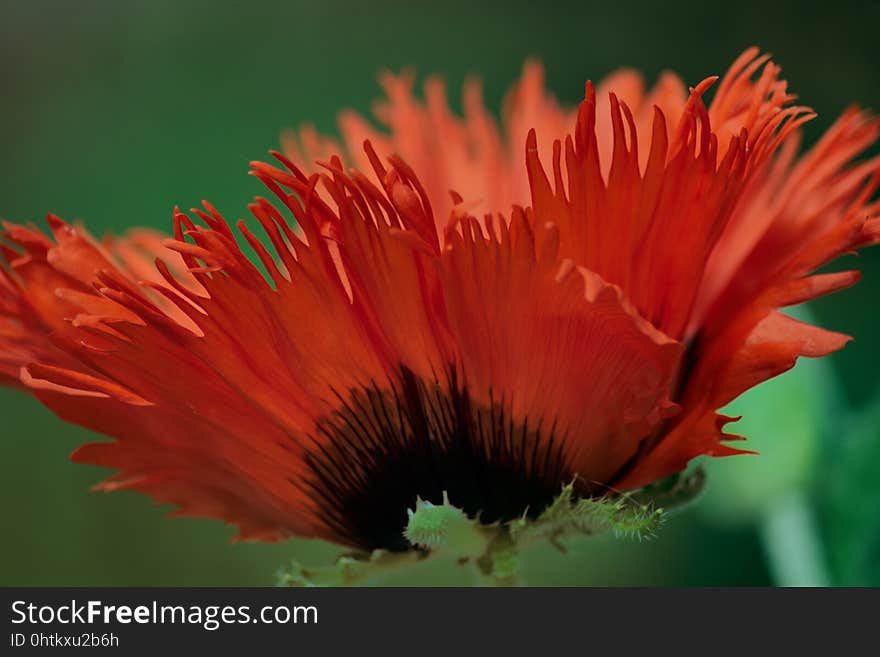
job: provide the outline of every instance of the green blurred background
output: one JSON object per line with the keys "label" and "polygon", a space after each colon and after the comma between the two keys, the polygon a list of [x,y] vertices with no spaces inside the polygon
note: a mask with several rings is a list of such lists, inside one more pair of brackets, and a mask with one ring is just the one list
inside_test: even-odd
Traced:
{"label": "green blurred background", "polygon": [[[147,2],[12,2],[0,1],[0,74],[5,92],[0,109],[0,215],[13,221],[41,220],[47,211],[85,220],[95,234],[143,224],[168,229],[172,205],[193,206],[205,196],[230,218],[241,216],[259,185],[245,174],[247,162],[277,145],[280,129],[310,120],[322,131],[333,131],[336,111],[348,105],[366,113],[377,94],[376,71],[411,66],[421,73],[443,73],[454,91],[469,71],[484,76],[486,100],[495,108],[527,56],[539,56],[546,64],[548,85],[565,103],[575,103],[587,77],[597,79],[620,65],[637,66],[652,80],[664,67],[676,70],[690,83],[722,71],[743,48],[754,43],[774,53],[794,91],[820,114],[807,131],[810,142],[852,101],[880,110],[880,77],[875,36],[880,4],[859,2],[661,3],[540,3],[408,2],[266,1],[252,5],[154,0]],[[813,304],[808,310],[825,325],[855,335],[856,342],[824,362],[809,362],[739,401],[734,410],[747,414],[740,427],[764,455],[711,462],[708,494],[693,507],[671,518],[655,540],[641,543],[604,538],[575,544],[567,557],[541,548],[528,555],[526,580],[534,584],[759,585],[773,583],[880,585],[880,405],[874,400],[880,341],[876,341],[876,300],[880,284],[880,249],[845,263],[864,270],[860,286]],[[164,509],[133,493],[95,494],[87,488],[107,473],[67,462],[69,451],[92,436],[62,423],[22,392],[0,389],[0,448],[3,540],[0,544],[0,585],[214,585],[273,584],[276,568],[294,557],[308,563],[325,562],[333,547],[296,540],[280,545],[231,544],[231,531],[212,521],[164,518]],[[467,584],[469,574],[449,563],[388,577],[387,584]]]}

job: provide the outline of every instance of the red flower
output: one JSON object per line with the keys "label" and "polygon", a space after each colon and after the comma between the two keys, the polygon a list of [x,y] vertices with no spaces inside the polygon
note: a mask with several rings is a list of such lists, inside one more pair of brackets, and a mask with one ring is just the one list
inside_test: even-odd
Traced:
{"label": "red flower", "polygon": [[[175,210],[173,240],[142,232],[99,245],[83,231],[50,216],[54,243],[33,229],[6,224],[5,269],[0,269],[0,376],[29,390],[62,418],[116,438],[80,447],[73,459],[119,470],[102,488],[132,488],[179,506],[182,514],[218,517],[238,525],[244,538],[320,537],[362,548],[406,549],[401,532],[417,496],[439,502],[446,490],[452,503],[487,522],[537,514],[574,478],[581,496],[639,487],[679,471],[695,456],[736,454],[718,409],[747,389],[790,368],[798,356],[822,356],[843,346],[848,337],[791,320],[777,310],[850,285],[857,273],[811,274],[838,255],[880,240],[875,194],[880,160],[856,160],[877,137],[880,123],[857,110],[847,111],[813,149],[798,157],[799,127],[813,115],[792,103],[776,66],[748,50],[720,82],[708,109],[702,99],[714,77],[688,91],[670,74],[646,95],[635,73],[618,73],[603,85],[617,94],[595,93],[590,83],[575,118],[542,92],[538,65],[529,65],[506,106],[507,134],[503,137],[469,86],[464,121],[448,112],[439,82],[429,82],[426,106],[413,99],[407,79],[386,78],[389,101],[378,112],[392,132],[381,136],[351,114],[341,122],[353,171],[334,155],[312,169],[277,154],[283,168],[255,162],[252,169],[296,220],[300,232],[269,202],[259,198],[249,208],[273,244],[271,253],[241,221],[237,227],[259,257],[269,279],[243,254],[225,220],[209,205],[195,211],[202,224]],[[308,131],[286,145],[299,159],[329,153],[326,140]],[[366,134],[372,138],[360,156],[354,146]]]}

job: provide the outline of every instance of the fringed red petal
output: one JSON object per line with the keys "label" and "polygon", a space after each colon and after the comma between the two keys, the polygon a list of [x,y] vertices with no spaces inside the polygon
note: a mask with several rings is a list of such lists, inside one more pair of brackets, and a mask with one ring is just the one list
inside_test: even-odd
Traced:
{"label": "fringed red petal", "polygon": [[[119,470],[102,489],[131,488],[177,506],[181,514],[217,517],[237,525],[243,538],[273,540],[295,534],[327,538],[364,548],[400,546],[399,518],[416,495],[440,495],[451,480],[476,514],[488,508],[497,520],[533,511],[524,489],[545,505],[566,477],[577,477],[585,494],[639,487],[680,470],[695,456],[738,454],[719,409],[746,390],[791,368],[799,356],[821,357],[842,347],[849,337],[795,321],[778,311],[856,283],[858,272],[813,273],[838,256],[880,241],[880,158],[862,158],[880,134],[880,121],[855,108],[845,113],[817,145],[799,157],[800,126],[814,115],[793,102],[778,67],[753,48],[737,59],[722,79],[708,78],[690,90],[668,73],[649,91],[633,71],[621,71],[587,92],[576,113],[560,107],[544,90],[541,68],[530,62],[505,102],[503,129],[485,112],[476,81],[466,84],[463,119],[450,112],[442,82],[428,80],[424,102],[414,99],[412,76],[382,76],[387,99],[375,109],[387,135],[350,112],[342,117],[343,148],[308,128],[287,138],[277,165],[254,162],[252,170],[279,202],[258,198],[249,206],[268,243],[240,220],[236,230],[257,256],[260,268],[241,251],[238,235],[212,205],[174,214],[172,239],[144,230],[98,242],[81,229],[50,215],[51,240],[32,227],[5,224],[0,240],[0,382],[23,386],[63,418],[116,439],[84,446],[73,458]],[[491,488],[512,483],[512,495]]]}

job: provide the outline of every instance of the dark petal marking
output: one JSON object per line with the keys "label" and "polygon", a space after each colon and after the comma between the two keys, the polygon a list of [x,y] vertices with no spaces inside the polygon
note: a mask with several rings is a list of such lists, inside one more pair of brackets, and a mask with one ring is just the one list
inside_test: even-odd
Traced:
{"label": "dark petal marking", "polygon": [[378,385],[338,395],[339,409],[319,422],[313,448],[306,459],[313,475],[301,484],[317,504],[325,522],[342,541],[362,549],[408,550],[410,546],[403,536],[408,508],[414,508],[417,497],[440,504],[446,491],[452,504],[486,523],[510,520],[525,515],[537,517],[575,476],[567,468],[559,435],[554,437],[555,423],[513,422],[504,400],[493,399],[487,408],[474,406],[466,388],[459,386],[454,372],[448,378],[449,386],[424,382],[403,368],[399,380],[380,389]]}

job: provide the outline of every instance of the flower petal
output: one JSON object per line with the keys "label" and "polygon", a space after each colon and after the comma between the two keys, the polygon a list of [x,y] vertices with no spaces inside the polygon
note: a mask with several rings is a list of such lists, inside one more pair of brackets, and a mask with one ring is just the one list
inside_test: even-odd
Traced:
{"label": "flower petal", "polygon": [[454,342],[459,350],[460,367],[472,396],[487,406],[502,400],[511,407],[511,417],[530,426],[555,425],[554,434],[562,436],[570,468],[589,483],[604,482],[636,451],[639,441],[675,409],[668,397],[683,346],[659,332],[638,315],[619,290],[591,272],[560,261],[547,239],[544,252],[536,252],[534,234],[522,211],[516,211],[509,227],[503,222],[486,239],[477,220],[465,220],[446,247],[441,264],[443,286]]}

